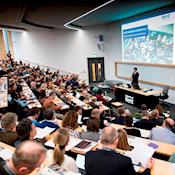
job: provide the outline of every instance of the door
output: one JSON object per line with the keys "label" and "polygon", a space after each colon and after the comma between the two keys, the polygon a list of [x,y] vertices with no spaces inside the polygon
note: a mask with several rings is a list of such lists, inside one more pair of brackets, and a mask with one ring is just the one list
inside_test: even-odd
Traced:
{"label": "door", "polygon": [[98,57],[100,58],[88,58],[88,71],[89,79],[89,83],[97,83],[101,82],[105,80],[104,62],[104,58],[102,57]]}

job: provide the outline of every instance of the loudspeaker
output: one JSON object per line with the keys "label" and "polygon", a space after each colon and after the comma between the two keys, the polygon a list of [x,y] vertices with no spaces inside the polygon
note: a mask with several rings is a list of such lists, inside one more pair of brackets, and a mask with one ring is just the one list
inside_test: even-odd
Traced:
{"label": "loudspeaker", "polygon": [[103,36],[104,35],[99,35],[99,41],[102,42],[104,41]]}
{"label": "loudspeaker", "polygon": [[98,41],[97,45],[99,50],[104,50],[104,39],[102,34],[98,36],[99,41]]}

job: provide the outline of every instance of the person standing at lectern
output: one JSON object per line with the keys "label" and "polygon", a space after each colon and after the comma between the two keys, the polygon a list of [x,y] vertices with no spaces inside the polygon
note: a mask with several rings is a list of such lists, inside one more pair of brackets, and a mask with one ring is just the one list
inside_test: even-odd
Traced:
{"label": "person standing at lectern", "polygon": [[136,67],[135,66],[134,71],[132,74],[132,78],[131,76],[132,80],[131,84],[134,89],[140,89],[140,88],[138,84],[139,73],[138,72]]}

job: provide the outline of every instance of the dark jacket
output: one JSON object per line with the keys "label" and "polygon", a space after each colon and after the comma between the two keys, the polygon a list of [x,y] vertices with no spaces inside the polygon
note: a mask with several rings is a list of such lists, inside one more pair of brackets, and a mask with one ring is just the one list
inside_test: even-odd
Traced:
{"label": "dark jacket", "polygon": [[151,121],[146,119],[143,119],[139,121],[134,124],[135,127],[143,129],[150,130],[154,127],[156,127],[156,124],[155,123]]}
{"label": "dark jacket", "polygon": [[17,136],[18,136],[16,132],[10,131],[1,130],[0,133],[0,141],[12,146],[14,146],[15,141],[17,140]]}
{"label": "dark jacket", "polygon": [[4,161],[1,157],[0,159],[0,175],[13,175],[11,173],[6,171],[4,167],[5,163],[5,159]]}
{"label": "dark jacket", "polygon": [[[89,175],[134,175],[138,174],[136,173],[132,164],[131,159],[116,152],[112,150],[100,150],[96,151],[91,151],[85,154],[85,164],[86,174]],[[148,169],[146,169],[143,174],[146,175],[150,175],[150,170]]]}

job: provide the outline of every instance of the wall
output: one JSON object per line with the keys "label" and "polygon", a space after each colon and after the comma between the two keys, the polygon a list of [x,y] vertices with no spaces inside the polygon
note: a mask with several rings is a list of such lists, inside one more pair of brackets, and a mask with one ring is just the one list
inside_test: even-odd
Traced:
{"label": "wall", "polygon": [[[122,50],[121,31],[121,26],[124,22],[132,20],[136,20],[139,18],[143,18],[147,16],[145,15],[143,15],[143,16],[131,18],[121,21],[113,23],[107,26],[107,33],[108,39],[105,44],[106,45],[108,46],[106,50],[107,53],[105,54],[109,56],[108,58],[110,61],[109,65],[111,72],[110,70],[109,75],[110,79],[116,79],[115,73],[115,69],[114,64],[116,61],[122,61]],[[164,88],[160,86],[156,86],[142,83],[140,86],[142,88],[148,89],[152,88],[155,90],[162,91],[163,89]],[[169,92],[169,97],[166,101],[170,103],[175,104],[175,90],[170,89]],[[156,70],[156,72],[152,72],[153,74],[160,75],[164,72],[161,71],[157,72]],[[130,81],[125,80],[121,79],[123,82],[130,83]],[[170,76],[172,73],[172,72],[168,70]],[[128,75],[129,78],[132,75]],[[150,15],[151,14],[147,15],[150,16]],[[168,77],[167,77],[168,79],[170,78]],[[161,75],[160,78],[161,80]],[[144,73],[146,73],[145,71]],[[172,82],[171,84],[173,84]]]}
{"label": "wall", "polygon": [[[37,31],[17,32],[13,32],[12,35],[13,42],[15,53],[15,58],[21,58],[29,60],[33,62],[44,64],[58,68],[66,71],[80,74],[81,77],[87,80],[88,79],[87,66],[87,57],[98,56],[106,57],[104,50],[99,50],[97,46],[99,33],[104,35],[106,30],[104,25],[99,28],[95,27],[91,28],[87,28],[84,30],[77,31],[69,30],[45,30]],[[106,69],[108,69],[109,65],[106,65]],[[107,60],[104,61],[107,62]]]}
{"label": "wall", "polygon": [[[123,60],[122,59],[121,30],[120,25],[125,21],[121,21],[104,26],[103,25],[84,28],[80,31],[64,30],[44,30],[38,31],[16,32],[12,32],[12,37],[15,54],[15,58],[21,58],[29,60],[33,62],[44,64],[62,69],[66,71],[78,73],[82,79],[88,80],[87,63],[87,57],[97,56],[105,58],[105,69],[106,79],[116,79],[115,72],[115,67],[114,62]],[[104,34],[104,50],[99,50],[97,46],[98,41],[98,37],[100,34]],[[170,90],[168,102],[175,104],[175,91]],[[162,87],[155,86],[151,85],[141,84],[140,86],[144,88],[153,88],[161,91]],[[159,74],[159,71],[154,73]]]}

